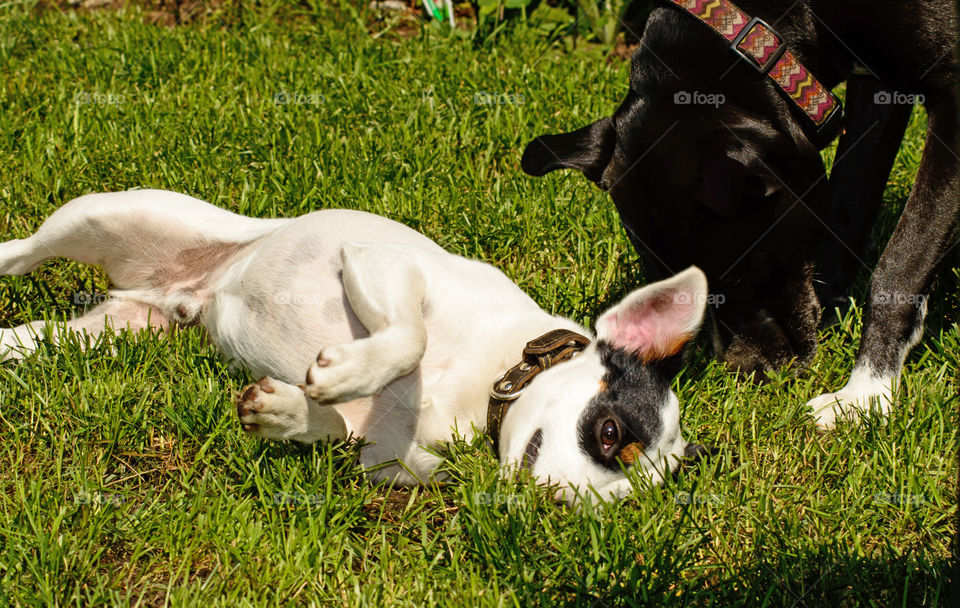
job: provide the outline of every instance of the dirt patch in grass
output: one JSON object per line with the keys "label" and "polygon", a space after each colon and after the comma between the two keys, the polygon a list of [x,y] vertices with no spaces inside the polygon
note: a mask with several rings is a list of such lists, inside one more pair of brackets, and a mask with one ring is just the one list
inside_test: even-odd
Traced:
{"label": "dirt patch in grass", "polygon": [[[143,10],[145,19],[149,23],[170,27],[206,22],[219,22],[223,25],[243,25],[245,9],[242,1],[218,0],[43,0],[35,7],[40,12],[48,10],[86,12],[121,9],[128,6],[138,6]],[[373,0],[361,2],[357,12],[363,15],[366,28],[372,37],[393,40],[403,40],[417,37],[423,33],[424,26],[429,20],[421,3],[416,0]],[[458,3],[455,8],[455,22],[458,29],[467,30],[477,26],[477,16],[474,7],[468,3]],[[295,19],[315,10],[304,2],[301,10],[295,5],[284,6],[273,15],[278,19],[284,21]]]}
{"label": "dirt patch in grass", "polygon": [[37,11],[52,10],[86,12],[105,10],[117,10],[129,6],[138,6],[142,8],[147,22],[170,27],[189,24],[214,18],[225,23],[242,19],[242,2],[230,2],[226,0],[58,0],[44,0],[37,4]]}

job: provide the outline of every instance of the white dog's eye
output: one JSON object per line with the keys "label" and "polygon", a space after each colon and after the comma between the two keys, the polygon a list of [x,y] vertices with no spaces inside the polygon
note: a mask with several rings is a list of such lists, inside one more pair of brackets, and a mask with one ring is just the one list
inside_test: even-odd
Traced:
{"label": "white dog's eye", "polygon": [[619,440],[620,435],[618,427],[615,421],[611,419],[607,419],[602,425],[600,433],[600,437],[603,449],[606,451],[610,450]]}

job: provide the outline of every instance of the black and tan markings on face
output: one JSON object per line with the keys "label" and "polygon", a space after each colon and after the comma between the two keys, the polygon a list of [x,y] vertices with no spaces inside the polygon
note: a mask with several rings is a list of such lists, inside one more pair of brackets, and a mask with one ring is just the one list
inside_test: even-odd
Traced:
{"label": "black and tan markings on face", "polygon": [[644,364],[637,356],[616,348],[605,342],[599,342],[597,346],[601,361],[607,371],[603,379],[603,388],[591,401],[578,422],[579,446],[599,465],[613,471],[620,471],[619,459],[629,466],[642,456],[643,450],[656,443],[662,432],[662,408],[668,401],[672,375],[660,366]]}

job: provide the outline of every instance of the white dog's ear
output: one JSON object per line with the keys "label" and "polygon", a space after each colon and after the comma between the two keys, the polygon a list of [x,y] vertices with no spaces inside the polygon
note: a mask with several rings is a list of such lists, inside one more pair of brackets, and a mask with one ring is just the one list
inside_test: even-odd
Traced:
{"label": "white dog's ear", "polygon": [[607,342],[616,348],[635,353],[644,363],[651,363],[679,354],[686,343],[695,336],[703,320],[708,296],[706,276],[698,267],[693,266],[668,279],[654,283],[633,291],[618,304],[603,314],[597,322],[597,334],[598,340]]}

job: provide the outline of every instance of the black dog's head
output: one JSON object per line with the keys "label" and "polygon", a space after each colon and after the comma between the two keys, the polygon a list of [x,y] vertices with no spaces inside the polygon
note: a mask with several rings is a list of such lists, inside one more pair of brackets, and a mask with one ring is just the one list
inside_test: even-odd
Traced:
{"label": "black dog's head", "polygon": [[536,177],[561,168],[576,169],[611,194],[630,239],[645,260],[649,280],[662,278],[690,265],[702,267],[711,283],[717,338],[727,363],[746,372],[778,368],[792,361],[805,365],[815,353],[819,307],[812,288],[812,259],[820,225],[814,214],[822,211],[827,202],[825,170],[817,149],[807,140],[790,111],[769,82],[746,65],[740,65],[716,35],[690,17],[672,9],[660,9],[652,13],[633,61],[628,93],[613,115],[570,133],[538,137],[525,148],[522,170]]}

